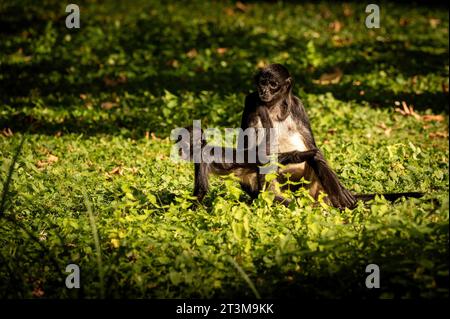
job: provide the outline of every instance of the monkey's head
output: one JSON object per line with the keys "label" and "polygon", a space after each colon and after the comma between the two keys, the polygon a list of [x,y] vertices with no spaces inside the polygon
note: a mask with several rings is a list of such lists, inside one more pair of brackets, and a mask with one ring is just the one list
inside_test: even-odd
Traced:
{"label": "monkey's head", "polygon": [[204,133],[202,129],[195,129],[189,125],[183,129],[178,135],[177,143],[179,148],[178,153],[180,157],[184,160],[188,161],[192,161],[194,157],[193,156],[194,151],[200,151],[206,144]]}
{"label": "monkey's head", "polygon": [[271,64],[259,71],[255,78],[255,82],[259,98],[263,102],[267,104],[272,104],[287,96],[291,92],[292,86],[292,79],[289,72],[283,65],[279,64]]}

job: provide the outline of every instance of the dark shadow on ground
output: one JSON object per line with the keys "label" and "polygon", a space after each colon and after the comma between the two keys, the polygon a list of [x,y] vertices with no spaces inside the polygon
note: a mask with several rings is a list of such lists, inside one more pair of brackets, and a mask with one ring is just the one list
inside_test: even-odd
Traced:
{"label": "dark shadow on ground", "polygon": [[[98,120],[76,116],[59,121],[36,119],[20,110],[31,101],[22,101],[35,95],[47,107],[65,109],[81,105],[80,94],[96,96],[133,94],[142,97],[145,91],[159,98],[167,90],[177,95],[187,91],[198,95],[203,91],[212,91],[221,96],[237,93],[247,93],[252,90],[252,80],[256,63],[262,57],[270,56],[277,52],[287,51],[304,52],[308,38],[296,39],[288,37],[283,41],[267,44],[268,37],[264,34],[254,34],[243,28],[222,29],[213,23],[202,24],[197,34],[171,24],[171,20],[158,16],[138,19],[128,30],[127,34],[115,35],[117,42],[91,48],[97,57],[105,57],[121,48],[129,58],[147,51],[151,60],[137,62],[131,58],[125,63],[108,69],[100,63],[82,64],[76,56],[53,58],[66,49],[62,36],[58,36],[54,49],[54,55],[35,63],[33,59],[27,63],[0,64],[0,99],[2,103],[17,111],[0,118],[0,128],[8,127],[16,132],[27,131],[38,134],[79,133],[90,135],[101,133],[113,134],[122,128],[137,132],[138,137],[148,130],[158,132],[162,130],[161,124],[149,115],[137,112],[123,117]],[[334,67],[339,67],[345,75],[369,74],[375,71],[387,70],[389,76],[397,76],[389,71],[394,70],[408,79],[415,76],[423,76],[431,73],[445,76],[448,71],[444,67],[449,58],[448,47],[443,48],[441,43],[417,41],[411,43],[395,41],[368,41],[337,48],[330,45],[321,46],[318,50],[325,56],[339,50],[343,56],[352,56],[351,60],[331,65],[323,65],[315,69],[305,66],[304,57],[300,56],[288,66],[294,76],[297,90],[301,88],[305,93],[320,94],[331,92],[338,100],[367,102],[373,107],[392,108],[395,101],[404,100],[413,105],[416,110],[432,109],[436,113],[448,113],[448,92],[395,92],[388,86],[373,87],[366,83],[356,86],[344,81],[331,85],[317,85],[312,81]],[[199,51],[213,47],[245,49],[250,54],[243,59],[233,58],[226,68],[216,66],[205,70],[192,64],[185,54],[194,47]],[[49,8],[43,7],[39,14],[15,7],[18,16],[8,16],[7,27],[1,31],[6,36],[16,35],[34,25],[44,30],[46,19],[61,20],[61,15],[49,14],[61,9],[52,4]],[[111,85],[104,78],[117,79],[120,73],[133,69],[136,75],[123,82]],[[177,37],[173,38],[160,32],[174,27]],[[217,65],[222,57],[213,52],[211,59]],[[434,53],[421,48],[439,47],[443,50]],[[171,60],[180,59],[181,66],[173,67]],[[207,115],[215,105],[211,105],[209,110],[203,110],[202,114]],[[136,105],[131,108],[145,108],[149,105]],[[86,27],[92,22],[86,21]],[[191,115],[198,117],[200,113]]]}

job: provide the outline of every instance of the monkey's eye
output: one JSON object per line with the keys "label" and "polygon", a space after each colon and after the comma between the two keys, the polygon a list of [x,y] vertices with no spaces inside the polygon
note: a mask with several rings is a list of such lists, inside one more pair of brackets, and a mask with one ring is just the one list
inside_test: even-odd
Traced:
{"label": "monkey's eye", "polygon": [[272,88],[276,88],[278,86],[277,82],[273,81],[269,81],[269,86]]}

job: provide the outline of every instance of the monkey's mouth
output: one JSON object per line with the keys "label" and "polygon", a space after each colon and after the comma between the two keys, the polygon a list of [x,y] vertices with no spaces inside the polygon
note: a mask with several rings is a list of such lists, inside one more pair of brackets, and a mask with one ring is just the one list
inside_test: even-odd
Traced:
{"label": "monkey's mouth", "polygon": [[269,102],[271,100],[271,96],[269,95],[263,94],[259,94],[260,100],[264,102]]}

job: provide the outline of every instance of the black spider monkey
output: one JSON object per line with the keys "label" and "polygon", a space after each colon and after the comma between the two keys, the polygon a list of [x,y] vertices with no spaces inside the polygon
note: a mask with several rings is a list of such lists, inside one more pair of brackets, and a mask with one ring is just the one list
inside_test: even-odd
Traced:
{"label": "black spider monkey", "polygon": [[[241,128],[244,130],[250,127],[259,128],[274,128],[277,133],[278,148],[277,153],[283,153],[295,151],[303,152],[318,149],[315,141],[307,114],[301,100],[292,94],[293,80],[287,69],[280,64],[272,64],[259,71],[255,77],[256,91],[246,96],[244,109],[242,117]],[[358,195],[350,193],[341,183],[336,175],[328,165],[320,149],[313,156],[300,163],[290,163],[280,171],[281,175],[276,182],[284,182],[284,173],[290,173],[290,180],[300,181],[302,177],[310,182],[306,187],[309,187],[310,195],[316,199],[321,191],[327,194],[326,201],[333,206],[342,209],[347,208],[354,208],[358,199],[365,201],[373,199],[375,194]],[[402,196],[409,197],[421,197],[424,193],[412,192],[398,193],[382,194],[387,200],[394,201]],[[243,188],[254,198],[261,189],[261,183],[257,182],[250,187],[248,183],[241,183]],[[238,140],[238,150],[242,150],[248,147],[249,141],[244,138]],[[284,203],[288,203],[288,200],[280,200]]]}
{"label": "black spider monkey", "polygon": [[[253,151],[256,153],[256,149],[241,149],[244,161],[239,163],[237,154],[238,152],[235,148],[217,147],[220,151],[221,157],[220,159],[211,158],[211,162],[201,161],[198,163],[194,163],[195,170],[194,187],[194,197],[195,195],[200,203],[209,190],[209,174],[220,175],[227,175],[232,173],[239,179],[245,190],[252,190],[256,193],[259,189],[258,178],[259,167],[269,161],[267,154],[263,154],[262,158],[255,156],[256,163],[249,162],[249,153]],[[199,129],[197,136],[193,133],[195,128],[189,127],[185,127],[189,134],[189,140],[183,140],[182,134],[179,134],[176,142],[179,148],[179,154],[183,160],[191,161],[195,158],[194,154],[195,150],[203,152],[207,144],[203,130]],[[300,152],[296,150],[279,154],[277,154],[277,162],[283,165],[291,163],[301,163],[313,159],[318,150],[316,148],[311,150]],[[232,161],[227,162],[225,159],[226,154],[232,154]],[[281,202],[286,200],[280,196],[275,195],[275,200]]]}

